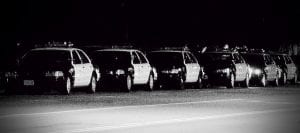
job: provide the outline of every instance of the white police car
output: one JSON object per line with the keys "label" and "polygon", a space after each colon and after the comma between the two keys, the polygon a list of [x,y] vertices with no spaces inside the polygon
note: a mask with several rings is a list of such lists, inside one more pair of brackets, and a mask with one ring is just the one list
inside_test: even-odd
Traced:
{"label": "white police car", "polygon": [[96,64],[100,69],[101,76],[100,83],[105,89],[109,87],[114,86],[123,91],[131,91],[133,85],[147,85],[147,90],[153,90],[155,81],[157,76],[156,71],[150,65],[148,60],[144,54],[140,51],[135,49],[123,49],[118,48],[114,49],[107,49],[97,50],[92,53],[91,57],[95,66]]}
{"label": "white police car", "polygon": [[99,73],[93,66],[90,59],[85,52],[81,50],[76,48],[71,48],[52,47],[48,48],[36,48],[31,50],[24,55],[21,60],[16,71],[10,72],[6,72],[5,77],[7,82],[7,86],[6,92],[13,92],[17,91],[31,89],[29,90],[42,91],[56,89],[65,94],[69,94],[73,88],[82,87],[88,87],[87,91],[90,93],[95,93],[96,87],[97,79],[99,79]]}

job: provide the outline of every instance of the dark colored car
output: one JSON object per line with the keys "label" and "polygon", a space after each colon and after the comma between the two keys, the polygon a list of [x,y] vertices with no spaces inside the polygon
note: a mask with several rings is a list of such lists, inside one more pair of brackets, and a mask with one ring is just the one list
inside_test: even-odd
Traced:
{"label": "dark colored car", "polygon": [[250,79],[249,67],[248,65],[243,58],[238,52],[226,51],[211,51],[213,52],[208,52],[200,53],[196,54],[199,61],[204,68],[204,72],[205,74],[204,76],[207,82],[212,85],[216,84],[220,85],[224,85],[228,88],[233,88],[237,82],[242,83],[244,87],[248,87],[249,85],[249,77]]}
{"label": "dark colored car", "polygon": [[273,82],[275,86],[278,86],[279,84],[279,79],[281,75],[280,74],[280,70],[275,63],[275,62],[269,54],[262,52],[264,53],[253,53],[249,52],[251,53],[242,53],[242,55],[248,64],[250,65],[251,75],[250,81],[253,83],[258,84],[262,86],[266,86],[268,83],[269,82]]}
{"label": "dark colored car", "polygon": [[91,57],[95,66],[96,64],[100,69],[101,76],[100,80],[100,84],[101,84],[103,88],[111,87],[112,86],[117,85],[118,89],[126,91],[131,91],[133,85],[147,85],[147,90],[153,90],[155,81],[157,76],[156,71],[150,65],[146,57],[141,51],[133,49],[105,49],[101,50],[98,50],[92,53]]}
{"label": "dark colored car", "polygon": [[70,94],[71,90],[76,87],[88,87],[88,92],[93,94],[96,90],[96,86],[98,75],[91,62],[89,58],[82,50],[74,48],[37,48],[31,50],[24,55],[15,71],[10,71],[5,73],[6,82],[7,86],[6,92],[11,93],[17,91],[32,90],[40,92],[43,92],[48,90],[55,89],[65,94]]}
{"label": "dark colored car", "polygon": [[297,68],[292,59],[289,55],[281,53],[272,53],[271,55],[276,63],[280,68],[282,70],[281,77],[280,82],[281,80],[281,84],[285,85],[287,82],[287,80],[289,80],[293,83],[296,83],[297,81]]}
{"label": "dark colored car", "polygon": [[186,83],[191,83],[196,84],[198,88],[202,87],[201,69],[196,58],[195,57],[191,52],[182,50],[160,50],[156,51],[148,52],[147,57],[149,58],[150,62],[151,65],[156,68],[158,75],[158,81],[157,81],[159,86],[166,86],[173,85],[178,89],[184,89]]}

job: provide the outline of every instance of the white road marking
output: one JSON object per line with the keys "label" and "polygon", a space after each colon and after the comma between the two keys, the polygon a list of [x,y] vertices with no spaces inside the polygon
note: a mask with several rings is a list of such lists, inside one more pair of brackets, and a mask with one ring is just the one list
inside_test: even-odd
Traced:
{"label": "white road marking", "polygon": [[293,111],[300,110],[298,109],[278,109],[276,110],[272,110],[256,111],[248,112],[236,113],[219,115],[215,115],[198,117],[185,118],[171,119],[167,120],[153,121],[141,123],[131,123],[119,125],[104,126],[92,127],[93,128],[78,129],[66,131],[52,132],[50,133],[79,133],[90,132],[101,131],[117,129],[126,128],[141,127],[146,126],[150,126],[163,124],[167,124],[185,122],[201,120],[218,119],[219,119],[231,117],[236,117],[240,116],[253,115],[271,113],[278,112]]}
{"label": "white road marking", "polygon": [[287,102],[275,101],[269,101],[255,100],[250,100],[246,102],[260,103],[274,104],[287,104],[287,105],[300,104],[298,103]]}
{"label": "white road marking", "polygon": [[27,116],[42,115],[59,114],[63,113],[78,112],[90,111],[105,110],[113,110],[117,109],[132,108],[149,107],[161,106],[176,105],[191,104],[206,103],[221,102],[238,101],[242,101],[247,99],[220,99],[218,100],[211,100],[203,101],[187,102],[169,103],[162,104],[158,104],[142,105],[133,105],[125,106],[107,107],[94,108],[84,109],[71,110],[59,111],[50,112],[32,113],[16,114],[12,114],[4,115],[0,116],[0,120],[1,118],[14,117]]}

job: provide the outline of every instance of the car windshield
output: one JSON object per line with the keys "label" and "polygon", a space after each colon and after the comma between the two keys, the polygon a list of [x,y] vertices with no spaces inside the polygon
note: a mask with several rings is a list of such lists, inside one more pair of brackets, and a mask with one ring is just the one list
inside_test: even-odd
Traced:
{"label": "car windshield", "polygon": [[244,54],[243,56],[247,63],[252,64],[264,64],[264,60],[263,55],[257,54]]}
{"label": "car windshield", "polygon": [[92,58],[95,63],[102,64],[106,64],[104,65],[111,64],[129,64],[131,62],[130,53],[125,51],[99,51],[101,52],[96,52],[92,54]]}
{"label": "car windshield", "polygon": [[67,63],[68,59],[70,59],[70,55],[69,52],[65,51],[55,50],[39,50],[37,51],[31,51],[24,56],[22,60],[22,64],[54,64]]}
{"label": "car windshield", "polygon": [[150,62],[154,63],[155,64],[182,64],[183,62],[183,58],[181,53],[179,52],[152,52],[147,55],[148,59],[149,57]]}

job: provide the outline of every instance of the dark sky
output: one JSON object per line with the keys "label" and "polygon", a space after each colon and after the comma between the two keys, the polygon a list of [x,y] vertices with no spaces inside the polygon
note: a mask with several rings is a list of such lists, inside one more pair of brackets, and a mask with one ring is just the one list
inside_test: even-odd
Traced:
{"label": "dark sky", "polygon": [[295,3],[280,2],[269,0],[197,0],[193,1],[185,0],[20,0],[0,5],[4,8],[0,9],[3,14],[1,26],[2,40],[8,44],[14,43],[18,41],[29,43],[34,43],[55,40],[61,41],[66,40],[83,43],[95,43],[105,41],[129,41],[150,42],[173,41],[194,41],[205,40],[212,41],[241,40],[253,46],[270,45],[268,44],[277,45],[290,40],[299,40],[298,23],[299,10]]}

